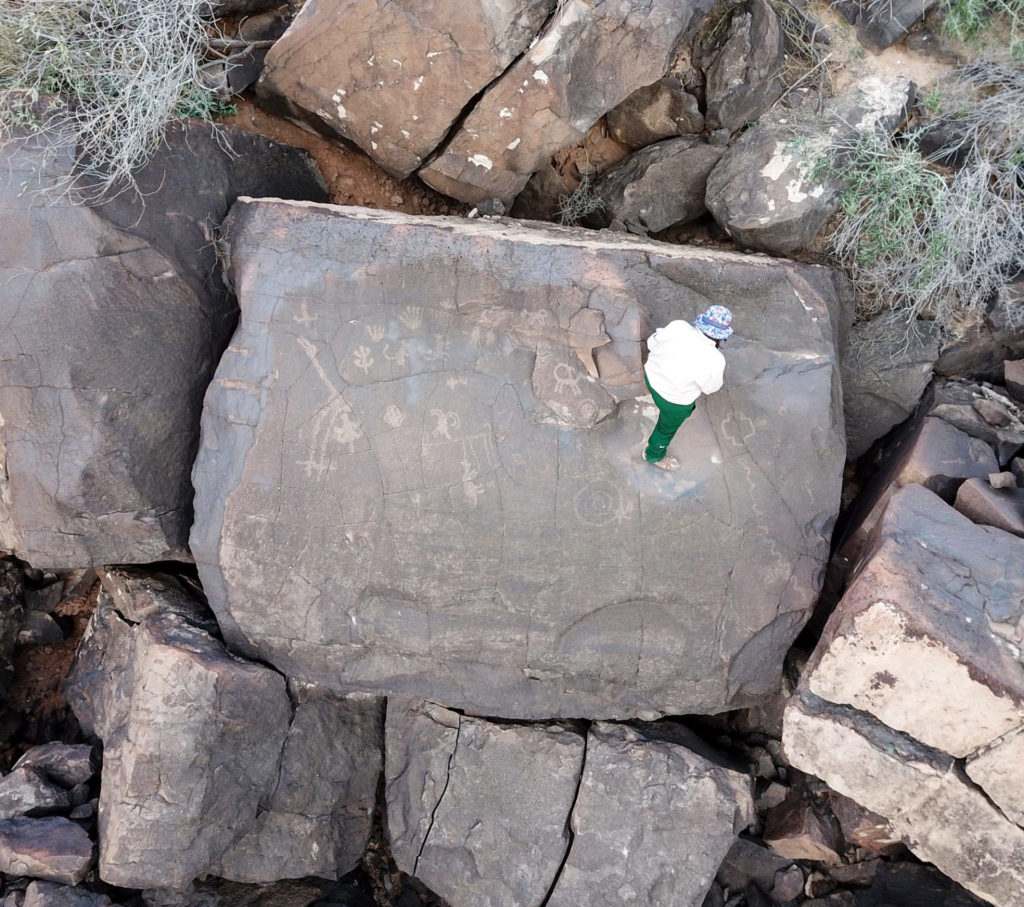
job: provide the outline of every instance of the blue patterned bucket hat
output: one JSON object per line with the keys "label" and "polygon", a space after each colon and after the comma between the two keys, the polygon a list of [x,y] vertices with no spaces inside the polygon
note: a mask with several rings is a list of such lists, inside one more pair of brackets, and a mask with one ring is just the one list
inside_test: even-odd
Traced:
{"label": "blue patterned bucket hat", "polygon": [[731,326],[732,314],[728,308],[720,305],[713,305],[695,319],[693,325],[708,337],[717,340],[725,341],[734,333]]}

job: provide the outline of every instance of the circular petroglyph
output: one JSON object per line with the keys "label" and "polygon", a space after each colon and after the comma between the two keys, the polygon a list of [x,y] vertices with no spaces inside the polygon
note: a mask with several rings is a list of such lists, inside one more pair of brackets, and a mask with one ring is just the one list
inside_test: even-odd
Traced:
{"label": "circular petroglyph", "polygon": [[587,484],[577,492],[574,501],[575,515],[580,522],[592,526],[605,526],[625,519],[627,511],[621,492],[612,482],[605,480],[596,480]]}

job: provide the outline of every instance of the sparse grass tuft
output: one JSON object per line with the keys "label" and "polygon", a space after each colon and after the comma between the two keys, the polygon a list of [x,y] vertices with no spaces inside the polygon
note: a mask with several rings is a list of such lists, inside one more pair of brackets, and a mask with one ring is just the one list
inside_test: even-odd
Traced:
{"label": "sparse grass tuft", "polygon": [[968,44],[976,42],[995,17],[1005,19],[1009,28],[1011,53],[1014,59],[1020,60],[1024,59],[1024,0],[940,0],[940,6],[943,16],[942,27],[945,34],[949,37]]}
{"label": "sparse grass tuft", "polygon": [[210,0],[5,0],[0,7],[0,129],[0,141],[9,138],[15,128],[28,128],[75,147],[78,189],[102,197],[118,185],[131,185],[131,173],[147,159],[160,141],[165,126],[174,119],[193,114],[209,115],[215,112],[215,100],[203,86],[200,71],[214,17]]}

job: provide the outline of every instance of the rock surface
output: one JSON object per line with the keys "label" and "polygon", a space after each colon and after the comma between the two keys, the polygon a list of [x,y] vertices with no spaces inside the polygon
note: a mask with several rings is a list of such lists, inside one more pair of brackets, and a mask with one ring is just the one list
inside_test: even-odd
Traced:
{"label": "rock surface", "polygon": [[18,817],[0,820],[0,872],[14,876],[26,876],[74,886],[83,880],[94,862],[94,848],[87,832],[74,822],[62,817],[53,816],[40,818]]}
{"label": "rock surface", "polygon": [[819,159],[830,156],[837,137],[875,129],[892,132],[904,116],[913,92],[913,84],[901,76],[888,83],[868,79],[831,101],[822,116],[801,123],[792,112],[780,114],[751,128],[730,145],[708,179],[707,206],[720,226],[743,247],[778,254],[787,254],[808,244],[818,233],[834,210],[842,183],[838,176],[816,174]]}
{"label": "rock surface", "polygon": [[97,208],[38,191],[69,173],[71,151],[43,145],[38,139],[6,143],[0,154],[0,208],[4,213],[5,240],[0,248],[0,316],[9,327],[0,337],[0,446],[6,466],[0,484],[0,546],[39,568],[65,568],[189,558],[186,543],[192,516],[188,470],[195,453],[201,397],[232,325],[233,311],[219,283],[207,218],[218,222],[239,189],[263,192],[295,187],[294,182],[274,178],[280,159],[270,152],[273,143],[248,139],[249,155],[213,152],[208,130],[168,136],[171,144],[150,163],[141,179],[139,195],[128,192]]}
{"label": "rock surface", "polygon": [[278,777],[278,762],[292,711],[282,678],[272,671],[233,657],[207,632],[172,609],[156,609],[137,624],[129,623],[116,609],[112,597],[103,591],[68,681],[66,693],[84,728],[99,735],[105,744],[99,819],[99,873],[105,882],[129,888],[184,888],[195,878],[204,874],[253,823],[260,805],[268,801]]}
{"label": "rock surface", "polygon": [[719,867],[740,832],[754,820],[749,778],[713,762],[684,745],[694,740],[683,729],[662,725],[633,728],[596,722],[588,733],[585,765],[571,820],[573,836],[566,862],[547,902],[552,907],[572,907],[582,904],[614,906],[660,904],[700,905]]}
{"label": "rock surface", "polygon": [[496,0],[486,3],[462,3],[457,0],[323,0],[304,5],[286,34],[269,51],[258,91],[273,107],[273,96],[282,96],[293,111],[327,131],[353,142],[393,175],[407,178],[441,142],[468,103],[524,52],[555,6],[555,0]]}
{"label": "rock surface", "polygon": [[[508,223],[409,218],[357,209],[246,201],[230,217],[231,251],[243,320],[207,397],[201,453],[196,465],[197,517],[192,543],[203,585],[231,644],[301,678],[347,690],[370,689],[395,695],[426,694],[451,706],[508,717],[625,716],[720,710],[750,702],[777,685],[782,656],[815,600],[837,498],[843,448],[838,422],[834,344],[844,316],[829,317],[837,289],[825,270],[557,230],[530,230]],[[655,326],[720,300],[733,304],[743,355],[730,359],[725,391],[702,401],[677,445],[686,467],[676,476],[654,474],[637,454],[653,422],[653,408],[641,399],[640,343]]]}
{"label": "rock surface", "polygon": [[697,99],[686,91],[679,78],[667,77],[636,90],[607,114],[606,118],[609,134],[618,142],[630,148],[638,149],[676,135],[692,135],[701,133],[704,128],[704,118],[700,111]]}
{"label": "rock surface", "polygon": [[584,738],[580,733],[553,725],[507,725],[463,716],[431,704],[390,700],[387,721],[387,800],[393,852],[399,869],[416,876],[452,904],[540,906],[545,901],[561,865],[568,843],[567,819],[573,802],[584,757]]}
{"label": "rock surface", "polygon": [[508,207],[530,178],[555,151],[582,140],[589,128],[603,115],[640,88],[664,78],[690,25],[701,21],[711,4],[705,0],[596,0],[566,0],[559,5],[535,44],[486,92],[442,151],[420,173],[420,177],[436,190],[473,205],[490,198],[498,198]]}
{"label": "rock surface", "polygon": [[980,479],[970,479],[959,487],[955,501],[955,508],[976,523],[992,526],[1018,536],[1024,537],[1024,489],[996,489],[987,481]]}

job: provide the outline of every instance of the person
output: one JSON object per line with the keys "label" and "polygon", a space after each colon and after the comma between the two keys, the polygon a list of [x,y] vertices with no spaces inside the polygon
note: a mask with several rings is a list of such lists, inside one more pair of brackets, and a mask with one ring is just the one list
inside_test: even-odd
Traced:
{"label": "person", "polygon": [[667,449],[678,429],[691,414],[700,395],[716,392],[723,386],[725,359],[719,348],[733,334],[731,310],[722,305],[713,305],[695,319],[692,324],[682,320],[675,320],[656,330],[648,340],[648,357],[644,370],[645,383],[659,410],[659,418],[643,452],[643,458],[648,464],[664,470],[676,470],[680,466],[677,458],[667,455]]}

